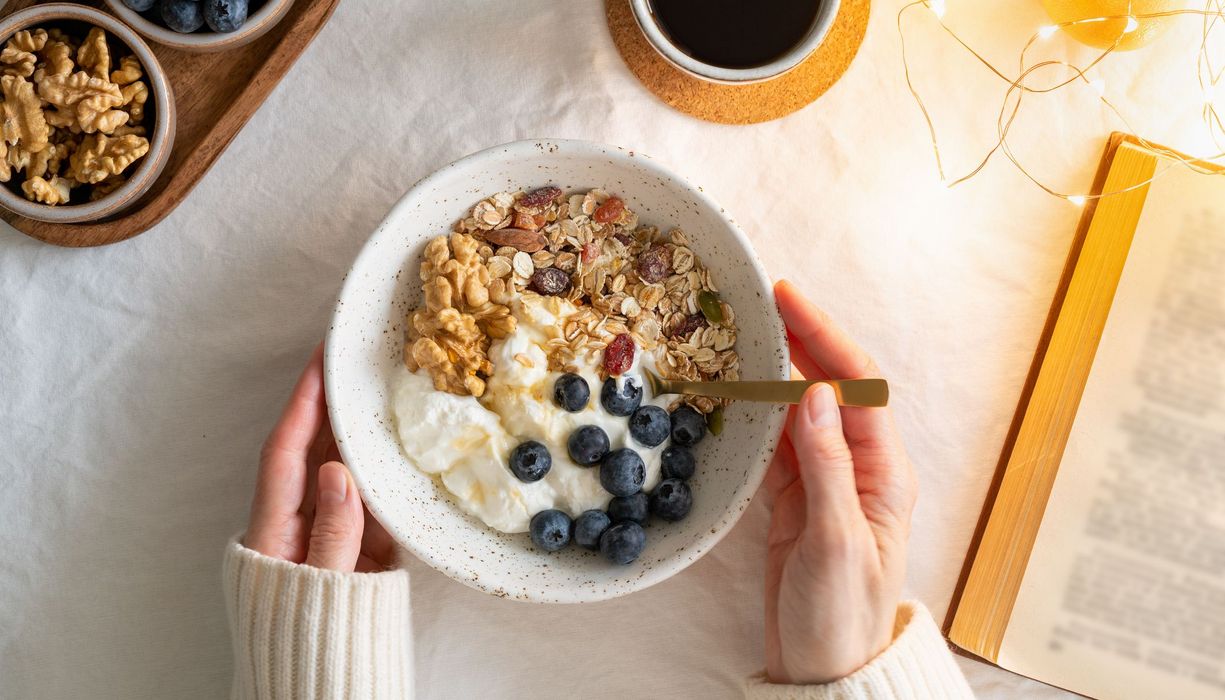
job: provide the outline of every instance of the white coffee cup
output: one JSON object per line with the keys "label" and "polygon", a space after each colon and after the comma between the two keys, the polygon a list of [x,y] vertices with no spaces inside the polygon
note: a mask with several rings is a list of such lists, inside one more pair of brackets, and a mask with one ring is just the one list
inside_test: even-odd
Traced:
{"label": "white coffee cup", "polygon": [[650,0],[630,0],[634,17],[652,47],[666,60],[679,69],[696,78],[714,83],[731,84],[745,84],[763,81],[785,74],[800,64],[816,50],[825,38],[833,24],[839,8],[840,0],[811,0],[818,5],[818,10],[808,31],[800,41],[779,57],[763,65],[744,68],[728,68],[707,63],[693,57],[674,44],[662,27],[654,14]]}

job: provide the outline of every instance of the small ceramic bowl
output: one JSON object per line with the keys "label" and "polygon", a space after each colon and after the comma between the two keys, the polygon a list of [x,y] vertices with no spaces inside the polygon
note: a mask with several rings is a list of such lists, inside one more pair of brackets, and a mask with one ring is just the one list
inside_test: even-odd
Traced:
{"label": "small ceramic bowl", "polygon": [[161,24],[145,18],[142,14],[130,9],[120,0],[105,0],[110,11],[143,35],[154,42],[186,51],[199,53],[222,51],[245,45],[264,35],[282,19],[293,4],[293,0],[267,0],[249,15],[245,23],[236,31],[224,33],[207,31],[207,26],[199,31],[188,34],[177,32]]}
{"label": "small ceramic bowl", "polygon": [[839,10],[840,0],[809,0],[819,5],[809,32],[796,45],[773,61],[762,65],[745,68],[730,68],[706,63],[692,56],[675,44],[661,26],[653,11],[651,0],[630,0],[633,15],[649,43],[665,60],[684,72],[696,78],[710,82],[726,84],[748,84],[763,81],[783,75],[799,65],[819,47],[832,27]]}
{"label": "small ceramic bowl", "polygon": [[140,62],[151,95],[146,107],[146,124],[148,128],[149,152],[125,172],[128,178],[117,190],[95,201],[64,205],[50,206],[30,201],[11,187],[15,183],[20,186],[20,175],[16,173],[11,181],[0,186],[0,205],[26,218],[55,223],[74,223],[98,220],[115,215],[132,204],[151,188],[164,168],[171,152],[175,133],[175,107],[172,92],[161,65],[148,46],[134,31],[111,15],[82,5],[67,3],[49,3],[36,5],[9,15],[0,22],[0,42],[6,41],[15,33],[23,29],[59,26],[76,23],[101,27],[112,39],[125,45]]}
{"label": "small ceramic bowl", "polygon": [[721,297],[736,310],[742,377],[760,379],[788,379],[790,364],[785,331],[774,303],[770,280],[742,231],[706,193],[640,153],[582,141],[521,141],[484,150],[446,166],[413,186],[366,242],[345,279],[325,344],[325,384],[332,428],[342,454],[370,511],[397,541],[423,561],[466,585],[498,596],[537,602],[567,603],[599,601],[641,590],[680,572],[710,550],[735,524],[763,479],[786,416],[785,406],[740,402],[727,409],[724,432],[697,445],[698,471],[691,481],[695,507],[679,524],[653,523],[647,529],[647,546],[640,559],[620,567],[576,546],[551,554],[534,549],[527,534],[503,534],[462,512],[445,488],[408,462],[398,441],[391,406],[390,379],[401,364],[406,312],[420,304],[422,294],[418,268],[428,240],[446,232],[482,198],[493,193],[553,185],[569,191],[602,187],[624,199],[645,224],[682,228],[719,287]]}

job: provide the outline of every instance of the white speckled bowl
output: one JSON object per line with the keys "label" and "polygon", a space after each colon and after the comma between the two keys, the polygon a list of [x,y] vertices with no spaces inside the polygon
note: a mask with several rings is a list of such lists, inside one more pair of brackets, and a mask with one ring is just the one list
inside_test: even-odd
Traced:
{"label": "white speckled bowl", "polygon": [[567,190],[602,187],[624,198],[645,224],[684,228],[696,252],[711,269],[722,297],[734,307],[740,331],[738,343],[744,378],[787,379],[789,360],[784,329],[773,302],[770,280],[743,233],[711,198],[647,157],[620,148],[576,141],[521,141],[484,150],[450,164],[416,184],[393,209],[364,246],[344,282],[325,345],[325,379],[332,426],[341,451],[371,512],[402,545],[428,564],[467,585],[498,596],[538,602],[574,603],[604,600],[645,588],[680,572],[716,544],[736,522],[760,484],[784,422],[785,406],[739,403],[727,411],[723,435],[705,439],[697,449],[699,468],[692,480],[695,508],[681,524],[651,523],[644,555],[629,566],[613,566],[600,556],[573,546],[553,555],[535,550],[526,534],[504,535],[460,511],[443,487],[408,463],[396,438],[389,402],[389,379],[401,360],[404,316],[420,299],[418,268],[423,247],[430,238],[447,232],[471,206],[488,194],[555,184]]}

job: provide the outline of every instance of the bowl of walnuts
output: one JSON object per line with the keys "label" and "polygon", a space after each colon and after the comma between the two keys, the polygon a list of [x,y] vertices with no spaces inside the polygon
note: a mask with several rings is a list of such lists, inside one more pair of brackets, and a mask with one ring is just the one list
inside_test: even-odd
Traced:
{"label": "bowl of walnuts", "polygon": [[247,44],[264,35],[282,19],[291,7],[293,0],[106,0],[108,9],[147,38],[158,43],[191,52],[209,52],[225,50]]}
{"label": "bowl of walnuts", "polygon": [[119,213],[151,188],[167,162],[174,136],[174,103],[167,79],[149,47],[127,26],[103,12],[75,4],[53,3],[37,5],[14,13],[0,21],[0,89],[3,118],[0,146],[0,205],[24,217],[58,224],[99,220]]}

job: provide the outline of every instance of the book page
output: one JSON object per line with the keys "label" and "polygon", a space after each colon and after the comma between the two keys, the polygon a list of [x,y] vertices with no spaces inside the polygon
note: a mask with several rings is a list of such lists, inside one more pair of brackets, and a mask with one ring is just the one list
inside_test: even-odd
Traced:
{"label": "book page", "polygon": [[1166,171],[1152,184],[998,657],[1001,667],[1102,700],[1177,698],[1184,700],[1225,700],[1225,177],[1197,175],[1177,166]]}

